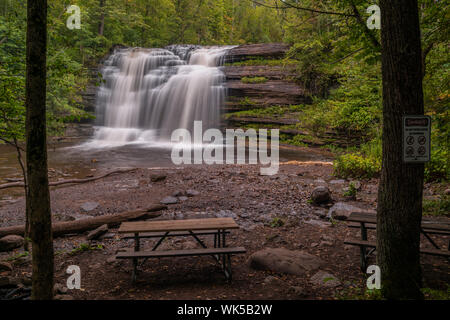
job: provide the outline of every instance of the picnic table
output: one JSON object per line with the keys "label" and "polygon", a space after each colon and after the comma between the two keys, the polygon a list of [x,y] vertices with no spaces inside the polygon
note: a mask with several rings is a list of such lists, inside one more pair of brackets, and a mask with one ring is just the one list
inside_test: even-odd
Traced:
{"label": "picnic table", "polygon": [[[351,223],[347,226],[351,228],[359,228],[361,232],[361,240],[345,240],[344,244],[352,245],[360,247],[360,258],[361,270],[365,273],[367,266],[367,261],[370,255],[374,253],[376,249],[376,241],[368,241],[367,236],[367,230],[376,230],[377,221],[376,214],[360,212],[352,212],[346,221]],[[435,249],[427,249],[423,248],[419,251],[423,254],[438,256],[450,257],[450,239],[449,241],[447,249],[442,250],[430,236],[431,234],[445,236],[450,236],[450,220],[444,221],[437,221],[427,218],[422,218],[420,231]]]}
{"label": "picnic table", "polygon": [[[138,259],[145,259],[144,262],[150,258],[176,257],[187,256],[199,256],[208,255],[213,257],[221,266],[227,280],[231,281],[232,276],[231,267],[231,255],[245,253],[246,249],[242,247],[226,247],[226,235],[230,233],[230,230],[239,228],[238,224],[231,218],[206,218],[204,219],[168,220],[133,222],[125,222],[121,224],[118,232],[126,239],[134,239],[134,251],[121,252],[116,255],[116,259],[133,259],[132,283],[136,282],[138,263]],[[192,237],[199,243],[202,248],[196,249],[178,250],[156,250],[167,237],[185,237],[187,236]],[[160,238],[150,251],[140,250],[140,239],[145,238]],[[198,236],[213,236],[214,240],[214,247],[208,248],[204,241]]]}

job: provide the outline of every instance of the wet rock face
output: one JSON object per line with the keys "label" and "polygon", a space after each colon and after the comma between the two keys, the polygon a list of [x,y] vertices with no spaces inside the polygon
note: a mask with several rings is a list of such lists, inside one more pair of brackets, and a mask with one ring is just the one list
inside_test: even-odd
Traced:
{"label": "wet rock face", "polygon": [[265,43],[261,44],[254,44],[242,45],[234,48],[229,51],[225,59],[226,62],[234,62],[247,60],[251,58],[256,56],[266,58],[283,58],[290,47],[290,45],[282,43]]}
{"label": "wet rock face", "polygon": [[[274,105],[294,105],[312,102],[310,95],[302,86],[295,82],[296,74],[294,67],[290,66],[272,66],[262,64],[262,65],[253,66],[239,65],[229,65],[225,66],[224,71],[227,79],[228,99],[225,107],[225,111],[230,112],[248,109],[250,107],[245,105],[242,100],[252,100],[252,108]],[[225,58],[226,63],[240,62],[248,60],[261,59],[283,59],[290,46],[286,44],[278,43],[260,44],[242,45],[229,50]],[[267,81],[260,83],[245,83],[241,80],[245,77],[264,77]]]}

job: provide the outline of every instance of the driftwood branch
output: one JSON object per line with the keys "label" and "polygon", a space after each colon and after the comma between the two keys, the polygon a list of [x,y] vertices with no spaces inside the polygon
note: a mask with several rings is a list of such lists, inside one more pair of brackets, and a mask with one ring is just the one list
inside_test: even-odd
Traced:
{"label": "driftwood branch", "polygon": [[[53,237],[56,237],[68,234],[76,234],[95,229],[102,225],[107,224],[109,228],[116,226],[122,222],[155,218],[161,215],[160,211],[168,208],[167,206],[161,205],[155,205],[145,209],[139,210],[112,215],[107,215],[66,222],[57,222],[52,224]],[[0,238],[7,235],[24,235],[25,225],[18,225],[20,226],[15,226],[0,228]]]}
{"label": "driftwood branch", "polygon": [[[71,179],[63,180],[52,182],[49,183],[49,186],[57,186],[65,184],[76,184],[89,182],[97,180],[104,178],[113,174],[117,174],[129,172],[135,170],[135,168],[131,169],[126,169],[116,170],[96,177],[81,179]],[[24,187],[24,182],[20,181],[22,182],[16,182],[8,183],[0,185],[0,190],[3,189],[17,187]]]}

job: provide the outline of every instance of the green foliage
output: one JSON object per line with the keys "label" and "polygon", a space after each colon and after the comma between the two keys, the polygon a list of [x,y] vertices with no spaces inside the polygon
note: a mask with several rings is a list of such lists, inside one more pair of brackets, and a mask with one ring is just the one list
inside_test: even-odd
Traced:
{"label": "green foliage", "polygon": [[86,243],[82,243],[77,247],[73,249],[73,250],[69,252],[69,255],[75,255],[83,252],[95,250],[102,250],[104,249],[103,245],[99,244],[96,246],[91,246],[90,244]]}
{"label": "green foliage", "polygon": [[358,178],[371,178],[377,175],[381,168],[381,164],[379,160],[372,157],[368,157],[363,155],[359,153],[352,153],[339,156],[335,159],[333,166],[335,176],[345,178],[351,177]]}
{"label": "green foliage", "polygon": [[365,289],[367,288],[362,289],[357,287],[350,287],[350,288],[339,291],[336,296],[339,300],[384,300],[383,296],[382,295],[381,290],[373,289]]}
{"label": "green foliage", "polygon": [[424,199],[423,202],[423,214],[425,215],[438,216],[450,216],[450,196],[448,195],[442,195],[440,199],[434,200],[430,200]]}
{"label": "green foliage", "polygon": [[263,77],[244,77],[240,80],[244,83],[248,83],[253,84],[263,83],[267,82],[267,78]]}
{"label": "green foliage", "polygon": [[274,217],[270,224],[270,227],[274,228],[281,227],[285,224],[283,220],[280,218],[279,217],[275,217],[275,219]]}
{"label": "green foliage", "polygon": [[442,146],[438,146],[434,143],[431,150],[431,157],[430,162],[426,163],[424,175],[427,182],[436,181],[448,181],[450,177],[450,167],[449,162],[450,156],[448,147]]}
{"label": "green foliage", "polygon": [[348,190],[344,193],[344,196],[351,197],[355,197],[357,193],[357,190],[353,182],[350,182]]}
{"label": "green foliage", "polygon": [[447,290],[440,290],[429,288],[424,288],[421,290],[424,295],[426,300],[450,300],[450,285],[447,285]]}

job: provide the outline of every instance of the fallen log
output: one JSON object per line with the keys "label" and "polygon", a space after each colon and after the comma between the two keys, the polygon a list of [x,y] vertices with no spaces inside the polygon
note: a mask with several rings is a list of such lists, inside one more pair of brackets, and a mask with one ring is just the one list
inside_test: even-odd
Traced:
{"label": "fallen log", "polygon": [[[133,168],[131,169],[124,169],[112,171],[108,173],[95,177],[88,178],[82,179],[70,179],[57,181],[53,182],[49,182],[49,186],[57,186],[65,184],[76,184],[89,182],[104,178],[113,174],[126,173],[137,169]],[[19,182],[15,182],[3,184],[0,185],[0,190],[3,189],[17,187],[24,187],[24,183],[25,182],[21,181]]]}
{"label": "fallen log", "polygon": [[[68,234],[76,234],[95,229],[102,225],[107,224],[110,228],[118,225],[122,222],[155,218],[161,215],[160,211],[168,208],[167,206],[161,205],[154,205],[154,206],[144,209],[112,215],[106,215],[78,220],[65,222],[56,222],[52,224],[53,236],[56,237]],[[0,238],[7,235],[19,235],[23,236],[25,227],[23,224],[18,226],[15,226],[0,228]]]}

